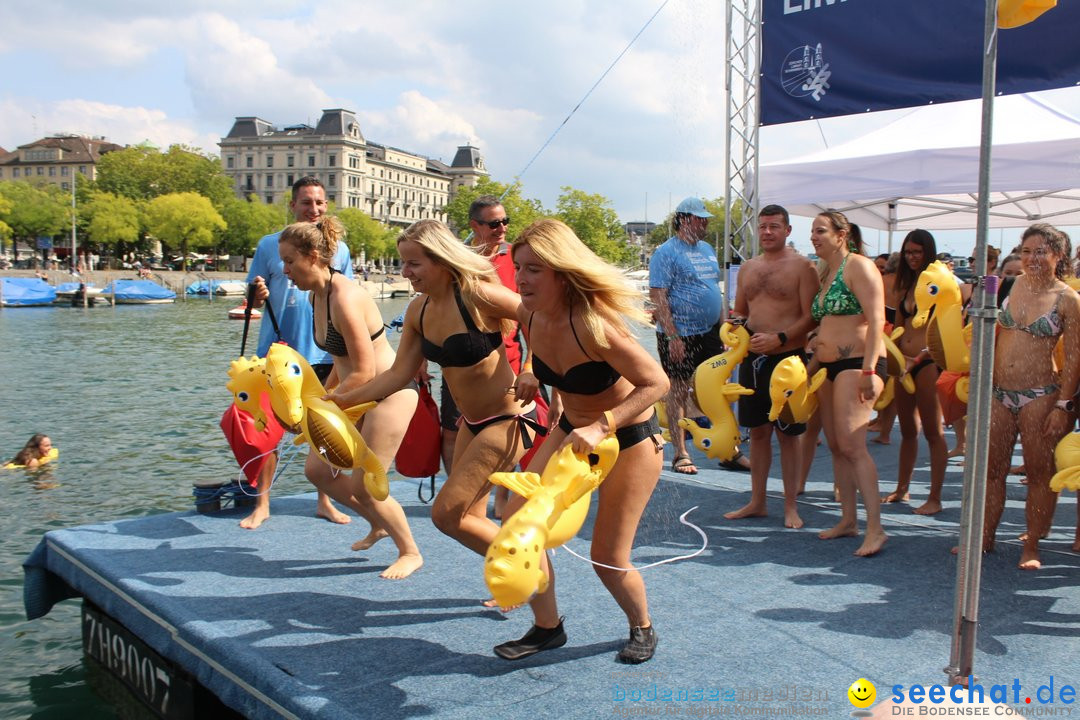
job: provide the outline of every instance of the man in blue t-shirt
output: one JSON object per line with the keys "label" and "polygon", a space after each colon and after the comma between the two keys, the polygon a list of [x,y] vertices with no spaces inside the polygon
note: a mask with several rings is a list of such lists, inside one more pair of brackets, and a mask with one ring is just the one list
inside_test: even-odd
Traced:
{"label": "man in blue t-shirt", "polygon": [[[280,231],[260,238],[246,281],[257,286],[253,307],[259,308],[268,301],[280,329],[280,338],[276,333],[268,311],[261,325],[257,353],[264,358],[272,343],[282,340],[306,358],[321,381],[325,381],[333,367],[332,357],[315,345],[313,338],[313,311],[308,292],[299,290],[284,274],[284,265],[279,254]],[[294,183],[289,207],[296,222],[317,222],[326,214],[327,204],[325,189],[321,182],[313,176],[304,176]],[[255,530],[269,517],[269,486],[276,471],[277,459],[276,453],[267,460],[260,473],[254,511],[240,523],[241,527]],[[349,523],[350,517],[336,509],[326,495],[319,491],[316,515],[337,523]],[[345,243],[340,242],[332,265],[349,279],[353,278],[349,249]]]}
{"label": "man in blue t-shirt", "polygon": [[686,415],[689,390],[694,371],[701,362],[724,351],[719,336],[719,321],[722,311],[723,297],[719,286],[720,272],[715,251],[705,240],[709,218],[713,217],[699,197],[688,197],[677,206],[672,223],[675,234],[653,252],[649,265],[650,298],[654,305],[658,352],[663,368],[671,381],[667,401],[667,419],[675,455],[672,462],[672,471],[685,474],[697,474],[697,469],[687,453],[685,437],[676,424]]}

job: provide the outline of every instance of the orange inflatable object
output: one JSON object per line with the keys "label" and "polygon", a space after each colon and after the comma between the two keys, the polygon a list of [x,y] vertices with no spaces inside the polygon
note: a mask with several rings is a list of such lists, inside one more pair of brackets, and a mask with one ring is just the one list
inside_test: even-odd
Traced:
{"label": "orange inflatable object", "polygon": [[998,0],[997,19],[998,28],[1007,29],[1019,27],[1033,21],[1043,14],[1057,5],[1057,0]]}

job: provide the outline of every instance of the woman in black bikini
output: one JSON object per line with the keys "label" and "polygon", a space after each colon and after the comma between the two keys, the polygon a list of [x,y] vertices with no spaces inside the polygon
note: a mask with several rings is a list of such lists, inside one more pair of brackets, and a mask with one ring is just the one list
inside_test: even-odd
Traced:
{"label": "woman in black bikini", "polygon": [[487,500],[492,487],[488,480],[491,473],[511,470],[531,444],[536,433],[547,431],[535,421],[535,384],[526,389],[517,380],[507,360],[502,336],[511,328],[520,300],[517,294],[502,285],[491,262],[464,246],[443,223],[432,220],[422,220],[407,228],[398,239],[398,248],[403,264],[402,274],[421,295],[412,301],[406,311],[400,344],[392,367],[364,385],[334,392],[329,398],[344,408],[383,397],[411,384],[425,358],[438,364],[462,416],[449,476],[432,504],[432,521],[444,533],[483,556],[499,528],[486,514]]}
{"label": "woman in black bikini", "polygon": [[[590,452],[612,430],[619,442],[621,454],[600,488],[591,555],[596,573],[625,614],[629,624],[629,640],[616,657],[622,663],[641,663],[652,657],[658,639],[650,620],[644,583],[638,571],[618,569],[630,567],[630,553],[640,518],[659,478],[663,460],[653,405],[668,391],[668,381],[659,364],[635,340],[622,316],[644,321],[638,294],[624,284],[620,273],[589,250],[565,223],[548,218],[529,225],[514,243],[513,254],[522,306],[518,320],[527,332],[535,378],[557,389],[563,413],[553,434],[530,463],[530,469],[539,473],[553,453],[569,442],[577,452]],[[521,639],[496,646],[495,653],[510,661],[565,644],[566,636],[556,603],[554,581],[549,564],[550,586],[530,602],[535,617],[533,627]],[[506,506],[508,517],[525,502],[515,495]],[[521,378],[530,377],[527,364]]]}
{"label": "woman in black bikini", "polygon": [[[301,290],[310,290],[313,307],[313,336],[317,345],[333,356],[333,367],[325,386],[340,393],[364,383],[394,363],[394,353],[385,336],[383,320],[375,303],[363,289],[330,267],[344,232],[339,220],[325,216],[319,223],[302,222],[287,226],[278,242],[285,273]],[[340,473],[310,453],[305,465],[305,475],[318,489],[351,508],[369,521],[372,527],[368,536],[353,545],[354,550],[365,550],[383,537],[391,536],[399,552],[398,560],[381,573],[383,578],[402,579],[418,569],[423,562],[400,504],[391,496],[376,502],[363,486],[362,473]],[[400,389],[366,414],[359,426],[361,435],[384,467],[389,466],[401,443],[417,403],[418,396],[414,389]]]}
{"label": "woman in black bikini", "polygon": [[822,540],[858,535],[856,489],[862,497],[867,516],[865,539],[854,554],[868,557],[880,551],[887,538],[881,523],[877,468],[866,447],[866,431],[873,403],[882,390],[886,371],[883,340],[884,314],[884,293],[880,274],[872,261],[860,254],[861,247],[852,238],[852,226],[841,212],[827,211],[817,215],[812,225],[811,240],[817,254],[826,263],[826,272],[821,289],[811,304],[811,313],[819,325],[813,364],[827,369],[827,379],[817,393],[822,422],[833,458],[834,480],[839,490],[842,517],[836,526],[818,534]]}
{"label": "woman in black bikini", "polygon": [[907,369],[915,383],[915,394],[909,394],[899,383],[895,383],[895,397],[902,438],[899,450],[897,489],[883,498],[885,503],[908,501],[908,490],[917,458],[919,424],[915,418],[916,410],[929,448],[931,475],[930,490],[926,502],[912,511],[917,514],[930,515],[942,511],[941,497],[945,474],[948,450],[943,433],[941,408],[936,386],[940,371],[931,358],[927,345],[927,325],[914,329],[911,321],[916,313],[914,290],[921,272],[934,261],[937,255],[935,238],[925,230],[915,229],[906,236],[901,247],[902,261],[898,267],[891,304],[896,308],[896,324],[905,328],[897,344],[906,359]]}

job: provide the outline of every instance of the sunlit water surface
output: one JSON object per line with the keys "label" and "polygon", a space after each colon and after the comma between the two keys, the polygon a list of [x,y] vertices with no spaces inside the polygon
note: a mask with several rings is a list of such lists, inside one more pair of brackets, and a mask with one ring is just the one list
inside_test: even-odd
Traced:
{"label": "sunlit water surface", "polygon": [[[201,479],[230,479],[238,471],[218,424],[231,399],[224,387],[229,362],[239,355],[243,322],[225,319],[235,300],[178,302],[174,305],[78,309],[68,307],[0,309],[0,368],[4,369],[0,405],[0,456],[6,463],[35,431],[48,434],[60,451],[60,460],[37,472],[0,470],[4,523],[0,539],[0,708],[1,718],[111,718],[115,711],[88,688],[82,657],[78,600],[63,602],[44,618],[28,622],[23,612],[21,563],[48,530],[128,517],[190,509],[192,484]],[[275,492],[283,494],[309,491],[299,463],[283,475]],[[403,310],[408,301],[399,299],[381,304],[387,323]],[[248,354],[254,354],[257,322],[248,341]]]}

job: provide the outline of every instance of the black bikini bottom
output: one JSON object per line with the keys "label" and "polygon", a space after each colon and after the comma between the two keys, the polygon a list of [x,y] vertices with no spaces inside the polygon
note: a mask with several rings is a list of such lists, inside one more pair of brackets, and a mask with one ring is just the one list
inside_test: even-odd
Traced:
{"label": "black bikini bottom", "polygon": [[[863,356],[842,359],[830,362],[820,362],[819,365],[826,370],[826,376],[828,380],[834,381],[840,372],[848,370],[861,370],[863,363]],[[887,363],[886,358],[882,357],[877,360],[874,371],[884,382],[887,378]]]}
{"label": "black bikini bottom", "polygon": [[[655,445],[659,445],[655,438],[661,431],[655,413],[649,419],[616,430],[615,435],[618,442],[620,451],[626,450],[646,439],[652,439]],[[568,434],[575,429],[564,413],[559,419],[558,427]]]}
{"label": "black bikini bottom", "polygon": [[533,436],[526,430],[531,428],[535,435],[546,436],[549,429],[538,421],[538,411],[535,406],[526,413],[517,415],[509,414],[494,416],[473,423],[461,415],[460,422],[475,436],[490,425],[508,420],[516,420],[519,424],[523,448],[527,450],[533,447]]}

